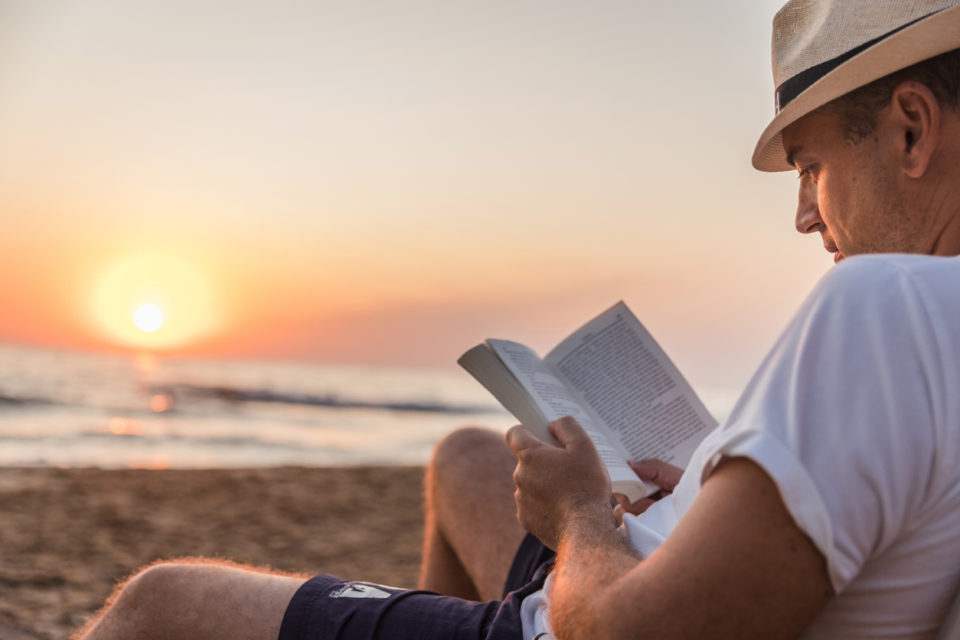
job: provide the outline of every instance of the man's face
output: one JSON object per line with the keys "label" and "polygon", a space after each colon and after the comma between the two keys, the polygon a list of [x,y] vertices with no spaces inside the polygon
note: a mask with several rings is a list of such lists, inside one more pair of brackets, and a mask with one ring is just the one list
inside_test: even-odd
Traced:
{"label": "man's face", "polygon": [[828,107],[815,111],[783,130],[783,139],[788,158],[800,174],[799,199],[796,217],[796,229],[802,233],[820,232],[826,250],[834,254],[835,262],[852,255],[881,252],[928,252],[926,234],[905,206],[900,174],[896,171],[897,161],[895,140],[890,138],[895,132],[887,126],[881,113],[874,133],[859,143],[852,143],[844,134],[839,115]]}

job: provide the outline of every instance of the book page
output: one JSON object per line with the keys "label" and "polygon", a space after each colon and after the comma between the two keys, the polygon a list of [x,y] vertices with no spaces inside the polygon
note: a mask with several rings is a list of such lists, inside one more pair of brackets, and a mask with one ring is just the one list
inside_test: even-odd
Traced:
{"label": "book page", "polygon": [[[579,422],[593,442],[614,483],[626,480],[639,485],[639,479],[626,463],[619,447],[612,446],[607,437],[603,436],[603,428],[598,426],[595,420],[572,395],[551,369],[530,349],[523,344],[502,340],[490,340],[486,342],[538,404],[547,422],[569,415]],[[552,441],[545,425],[524,425],[541,439]],[[548,438],[537,432],[540,427]]]}
{"label": "book page", "polygon": [[602,420],[607,428],[614,434],[632,459],[658,458],[681,468],[685,467],[698,444],[717,424],[672,362],[626,306],[620,302],[580,329],[558,346],[544,359]]}
{"label": "book page", "polygon": [[520,382],[503,361],[486,343],[475,346],[466,352],[458,359],[458,363],[491,392],[500,403],[505,408],[538,438],[548,441],[552,439],[547,426],[549,422],[544,415],[538,403],[524,385]]}

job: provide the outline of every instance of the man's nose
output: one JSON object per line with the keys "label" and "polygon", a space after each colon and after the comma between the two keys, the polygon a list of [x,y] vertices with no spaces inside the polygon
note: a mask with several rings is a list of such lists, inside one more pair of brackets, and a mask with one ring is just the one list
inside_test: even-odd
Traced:
{"label": "man's nose", "polygon": [[820,215],[818,203],[816,185],[806,180],[799,188],[798,204],[795,221],[795,225],[798,232],[806,234],[822,230],[823,225],[823,221]]}

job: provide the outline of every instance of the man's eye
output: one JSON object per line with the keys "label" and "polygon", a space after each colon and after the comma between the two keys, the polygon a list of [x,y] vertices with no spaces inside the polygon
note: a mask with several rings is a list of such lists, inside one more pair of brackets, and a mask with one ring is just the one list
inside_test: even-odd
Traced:
{"label": "man's eye", "polygon": [[812,167],[806,167],[802,168],[798,167],[798,179],[802,181],[802,180],[807,179],[811,180],[812,182],[816,182],[816,178],[813,172]]}

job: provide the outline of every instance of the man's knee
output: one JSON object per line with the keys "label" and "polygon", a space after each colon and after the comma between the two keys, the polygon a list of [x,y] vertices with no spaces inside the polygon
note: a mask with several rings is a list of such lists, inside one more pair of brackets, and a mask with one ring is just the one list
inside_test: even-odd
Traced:
{"label": "man's knee", "polygon": [[169,563],[158,563],[140,571],[123,586],[114,603],[114,607],[123,609],[131,620],[134,615],[155,620],[157,616],[176,608],[176,601],[184,596],[186,587],[191,584],[191,574],[197,569],[194,565],[171,562]]}
{"label": "man's knee", "polygon": [[[163,563],[154,565],[140,571],[121,586],[108,601],[103,616],[95,626],[95,637],[127,637],[148,638],[155,637],[156,630],[167,621],[177,619],[179,612],[175,601],[185,582],[189,581],[190,565],[175,563]],[[78,632],[74,638],[86,637],[85,633],[91,631],[91,625]]]}
{"label": "man's knee", "polygon": [[489,429],[471,426],[457,429],[438,442],[434,449],[428,471],[428,490],[437,485],[450,481],[453,474],[466,473],[465,468],[470,468],[469,474],[474,475],[478,468],[500,468],[513,461],[505,462],[513,456],[505,444],[503,434]]}
{"label": "man's knee", "polygon": [[483,497],[489,501],[491,492],[498,494],[505,492],[512,506],[512,473],[517,460],[505,443],[503,433],[479,427],[463,427],[449,434],[436,445],[426,476],[426,496],[428,509],[437,506],[437,500],[445,496],[455,497],[457,502],[466,498],[469,503],[471,497]]}
{"label": "man's knee", "polygon": [[474,426],[467,426],[458,429],[450,433],[438,442],[435,446],[431,463],[443,465],[452,462],[463,462],[464,456],[472,451],[505,448],[503,435],[493,430]]}

